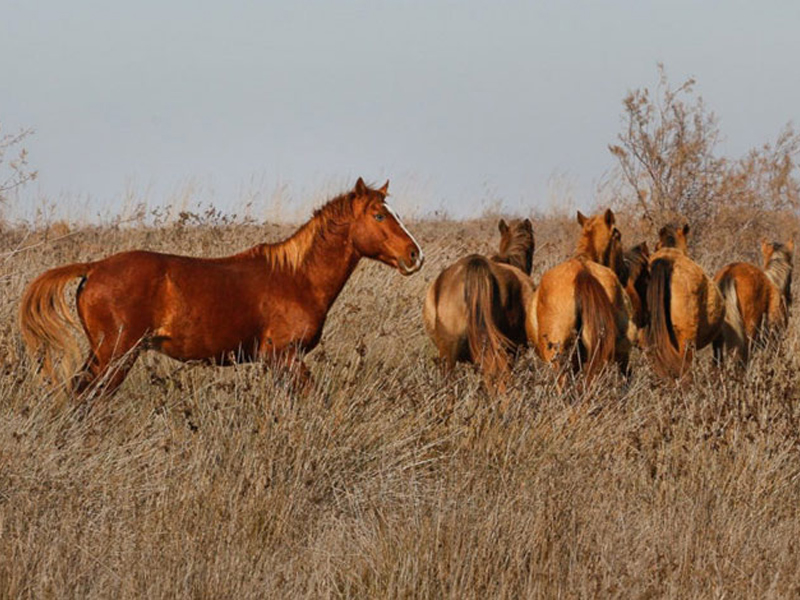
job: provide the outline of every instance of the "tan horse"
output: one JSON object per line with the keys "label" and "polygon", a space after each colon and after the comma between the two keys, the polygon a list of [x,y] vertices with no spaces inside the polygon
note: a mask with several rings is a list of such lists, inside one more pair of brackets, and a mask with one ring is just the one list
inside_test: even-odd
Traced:
{"label": "tan horse", "polygon": [[680,226],[671,223],[662,227],[659,232],[659,239],[655,248],[656,252],[663,248],[673,248],[678,250],[688,256],[688,245],[687,240],[690,229],[689,224],[684,224]]}
{"label": "tan horse", "polygon": [[764,269],[745,263],[733,263],[720,270],[714,278],[726,302],[726,316],[721,335],[714,342],[715,356],[721,363],[725,349],[735,350],[742,364],[747,364],[751,344],[758,341],[766,334],[784,329],[788,320],[788,312],[791,302],[791,290],[794,243],[792,239],[785,244],[762,242],[761,248],[764,261]]}
{"label": "tan horse", "polygon": [[658,375],[680,379],[689,371],[694,352],[711,343],[720,333],[725,314],[724,300],[717,286],[686,253],[686,237],[689,231],[688,224],[681,227],[670,225],[661,228],[656,252],[650,257],[650,279],[647,295],[647,303],[650,313],[650,322],[647,335],[648,346],[654,360],[654,366]]}
{"label": "tan horse", "polygon": [[427,331],[435,343],[446,368],[451,370],[457,362],[473,362],[479,365],[489,387],[503,390],[509,372],[512,356],[528,343],[525,331],[525,309],[534,290],[530,275],[535,244],[531,221],[527,219],[507,224],[503,219],[498,223],[501,235],[500,252],[489,259],[477,254],[465,257],[444,270],[429,287],[423,309],[423,319]]}
{"label": "tan horse", "polygon": [[604,214],[588,218],[578,211],[578,223],[583,227],[575,257],[548,270],[542,277],[541,282],[532,299],[526,323],[528,337],[541,359],[560,370],[562,360],[571,360],[574,372],[584,367],[587,384],[610,360],[616,360],[623,372],[627,371],[629,352],[635,336],[635,326],[632,321],[630,301],[616,273],[623,270],[621,236],[615,225],[615,216],[609,208]]}

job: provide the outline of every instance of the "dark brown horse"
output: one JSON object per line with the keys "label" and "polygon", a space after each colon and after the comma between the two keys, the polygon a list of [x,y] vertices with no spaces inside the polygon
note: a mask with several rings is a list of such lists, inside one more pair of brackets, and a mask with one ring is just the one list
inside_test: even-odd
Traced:
{"label": "dark brown horse", "polygon": [[480,367],[488,387],[503,390],[509,372],[511,359],[518,349],[528,345],[525,330],[525,311],[534,288],[530,278],[534,248],[534,237],[531,221],[527,219],[507,224],[503,219],[498,223],[501,235],[500,252],[489,259],[478,254],[465,257],[441,272],[429,288],[423,310],[423,318],[426,329],[436,345],[445,367],[450,370],[458,361],[477,363]]}
{"label": "dark brown horse", "polygon": [[735,350],[741,364],[746,365],[752,344],[759,341],[764,335],[781,331],[786,328],[791,301],[794,241],[790,240],[785,244],[765,241],[761,245],[764,262],[763,270],[753,265],[739,262],[728,265],[718,272],[714,278],[726,302],[725,320],[721,334],[714,342],[715,357],[719,363],[723,361],[724,348]]}
{"label": "dark brown horse", "polygon": [[[69,328],[74,322],[64,292],[71,279],[82,278],[77,293],[77,312],[90,346],[90,353],[74,387],[78,393],[100,385],[105,393],[112,393],[123,381],[141,349],[152,349],[182,361],[201,361],[217,364],[263,360],[275,367],[291,368],[292,381],[303,385],[308,381],[308,370],[296,355],[313,349],[319,341],[327,313],[362,257],[379,260],[410,276],[423,265],[423,251],[386,202],[388,182],[380,189],[370,189],[360,177],[353,190],[328,202],[290,238],[277,244],[262,244],[226,258],[197,258],[140,251],[124,252],[96,262],[72,264],[47,271],[28,286],[21,303],[20,326],[30,353],[42,355],[44,370],[55,380],[72,374],[69,360],[79,348]],[[68,360],[59,368],[65,354]]]}
{"label": "dark brown horse", "polygon": [[649,265],[649,250],[645,241],[624,252],[623,259],[625,267],[624,274],[617,273],[631,301],[633,321],[638,330],[640,347],[644,347],[646,328],[649,322],[650,316],[646,300],[650,276]]}

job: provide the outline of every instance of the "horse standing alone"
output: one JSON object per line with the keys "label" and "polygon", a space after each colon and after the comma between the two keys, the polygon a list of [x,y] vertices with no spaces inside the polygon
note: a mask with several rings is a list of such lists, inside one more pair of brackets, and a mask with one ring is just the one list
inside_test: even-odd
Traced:
{"label": "horse standing alone", "polygon": [[423,320],[428,333],[435,343],[446,368],[451,370],[458,361],[477,363],[481,369],[488,387],[502,390],[509,373],[511,356],[528,344],[525,329],[525,313],[533,288],[530,276],[535,245],[532,224],[529,219],[508,224],[502,219],[498,225],[501,236],[499,253],[489,258],[476,254],[465,257],[441,272],[428,289],[423,309]]}
{"label": "horse standing alone", "polygon": [[296,354],[312,350],[319,342],[327,313],[362,257],[375,259],[398,269],[405,276],[420,270],[424,259],[421,248],[386,201],[388,182],[380,189],[370,189],[360,177],[353,190],[328,202],[290,238],[277,244],[262,244],[226,258],[197,258],[141,251],[124,252],[96,262],[72,264],[47,271],[30,284],[23,297],[20,312],[20,328],[30,353],[43,355],[43,369],[55,380],[71,377],[78,345],[69,328],[75,324],[64,295],[67,284],[80,277],[76,300],[78,315],[91,348],[73,389],[79,394],[97,386],[110,395],[120,386],[141,350],[152,349],[182,361],[201,361],[223,365],[243,361],[264,360],[274,367],[291,369],[293,382],[305,385],[309,379],[308,370]]}

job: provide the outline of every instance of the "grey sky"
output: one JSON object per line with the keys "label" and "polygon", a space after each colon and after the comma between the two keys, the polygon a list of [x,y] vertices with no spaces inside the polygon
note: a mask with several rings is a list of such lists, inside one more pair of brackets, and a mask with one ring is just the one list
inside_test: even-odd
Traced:
{"label": "grey sky", "polygon": [[0,0],[0,120],[6,129],[30,125],[37,130],[28,147],[41,176],[20,201],[32,206],[42,197],[69,204],[89,202],[92,211],[117,208],[127,187],[148,191],[151,202],[160,203],[191,179],[199,183],[197,199],[232,207],[248,188],[285,188],[287,200],[298,204],[348,185],[359,175],[378,182],[389,176],[401,207],[429,209],[443,207],[460,216],[476,212],[487,199],[502,198],[507,209],[520,211],[546,202],[550,176],[561,173],[574,183],[578,206],[591,205],[595,183],[614,164],[606,148],[620,129],[621,100],[628,89],[656,83],[656,62],[663,61],[673,82],[693,74],[707,103],[720,116],[726,151],[734,155],[770,139],[800,111],[800,35],[800,2],[482,2],[384,1],[273,2]]}

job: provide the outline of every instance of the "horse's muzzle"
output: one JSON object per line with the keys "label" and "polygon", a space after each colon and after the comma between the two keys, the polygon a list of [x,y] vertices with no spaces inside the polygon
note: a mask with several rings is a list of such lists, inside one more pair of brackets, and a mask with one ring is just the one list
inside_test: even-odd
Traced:
{"label": "horse's muzzle", "polygon": [[424,254],[420,248],[418,251],[413,251],[410,253],[410,257],[413,261],[410,267],[402,258],[398,258],[398,268],[401,273],[406,276],[414,274],[421,269],[424,263]]}

